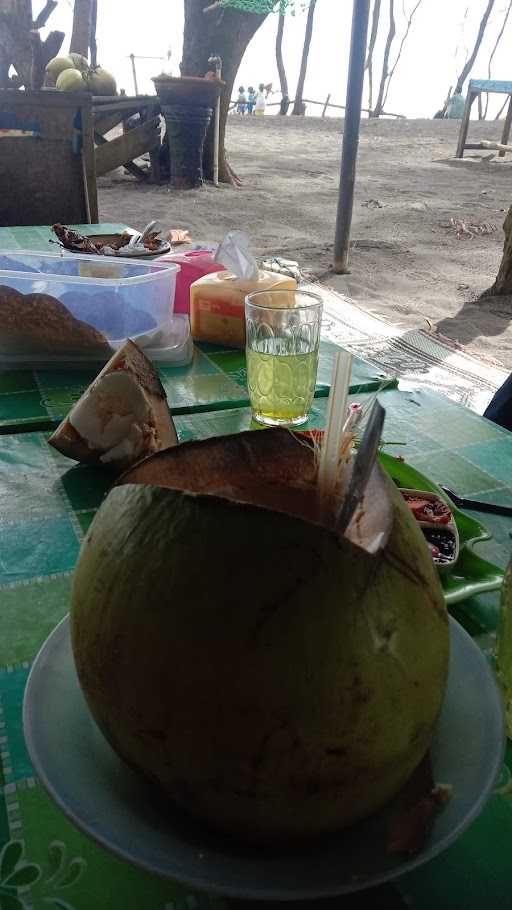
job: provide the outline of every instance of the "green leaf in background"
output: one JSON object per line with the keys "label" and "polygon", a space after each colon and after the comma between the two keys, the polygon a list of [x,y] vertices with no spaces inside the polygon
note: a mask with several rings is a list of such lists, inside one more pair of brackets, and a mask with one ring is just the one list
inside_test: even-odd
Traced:
{"label": "green leaf in background", "polygon": [[0,882],[2,882],[13,872],[23,855],[24,849],[22,842],[18,841],[10,841],[5,846],[0,854]]}
{"label": "green leaf in background", "polygon": [[32,864],[25,864],[14,871],[8,878],[3,881],[3,885],[7,887],[14,887],[16,888],[32,886],[41,877],[41,871],[38,865]]}
{"label": "green leaf in background", "polygon": [[10,895],[4,894],[0,892],[0,910],[26,910],[26,906],[24,902],[14,895]]}
{"label": "green leaf in background", "polygon": [[53,841],[49,844],[48,851],[48,855],[50,870],[46,880],[47,884],[51,882],[64,870],[66,857],[66,847],[64,843],[60,841]]}
{"label": "green leaf in background", "polygon": [[73,885],[81,878],[87,867],[86,861],[80,857],[75,857],[70,863],[66,870],[64,875],[59,879],[55,881],[55,887],[59,889],[71,887]]}
{"label": "green leaf in background", "polygon": [[44,898],[44,903],[45,903],[58,910],[75,910],[74,906],[63,900],[59,898]]}

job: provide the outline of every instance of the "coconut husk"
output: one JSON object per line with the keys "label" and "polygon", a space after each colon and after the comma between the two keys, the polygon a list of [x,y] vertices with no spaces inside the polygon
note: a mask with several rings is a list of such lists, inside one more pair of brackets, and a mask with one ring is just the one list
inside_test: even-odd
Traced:
{"label": "coconut husk", "polygon": [[78,319],[56,298],[50,295],[41,293],[23,294],[12,288],[5,285],[0,285],[0,353],[15,354],[52,355],[96,354],[104,359],[109,355],[112,350],[104,334],[92,326]]}
{"label": "coconut husk", "polygon": [[[140,349],[129,339],[112,357],[49,439],[49,444],[68,457],[80,462],[92,464],[107,464],[111,468],[118,470],[124,468],[146,456],[177,444],[177,435],[167,403],[166,395],[156,370]],[[140,446],[131,454],[125,454],[110,461],[106,459],[107,449],[93,443],[82,435],[74,424],[74,417],[86,397],[96,394],[99,399],[105,386],[104,379],[115,373],[124,373],[131,377],[143,394],[148,408],[149,418],[140,428],[142,439]],[[114,412],[104,415],[102,411],[102,419],[108,420],[117,416]],[[128,400],[123,413],[129,413],[130,404]]]}

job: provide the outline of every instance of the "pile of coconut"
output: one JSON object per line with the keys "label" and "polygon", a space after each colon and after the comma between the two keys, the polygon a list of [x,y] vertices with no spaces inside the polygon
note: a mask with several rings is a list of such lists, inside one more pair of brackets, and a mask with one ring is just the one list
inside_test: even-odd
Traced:
{"label": "pile of coconut", "polygon": [[98,96],[112,96],[117,94],[116,80],[107,70],[100,66],[92,67],[84,56],[78,53],[70,53],[65,56],[58,56],[50,60],[46,67],[44,83],[46,87],[56,87],[59,91],[72,92],[82,92],[86,91]]}

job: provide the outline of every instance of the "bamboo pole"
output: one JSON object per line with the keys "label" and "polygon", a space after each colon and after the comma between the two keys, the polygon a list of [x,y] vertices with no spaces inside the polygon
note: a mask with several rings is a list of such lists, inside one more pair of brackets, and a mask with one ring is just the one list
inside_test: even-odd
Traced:
{"label": "bamboo pole", "polygon": [[322,112],[322,118],[325,117],[327,109],[328,108],[331,96],[330,92],[327,96]]}
{"label": "bamboo pole", "polygon": [[[399,119],[407,119],[406,116],[395,112],[383,111],[380,116],[384,116],[393,117]],[[326,102],[305,98],[302,99],[305,104],[310,104],[324,107],[325,103]],[[328,107],[341,110],[345,110],[347,106],[329,102]],[[268,102],[266,106],[267,108],[280,106],[282,102]],[[230,106],[235,107],[237,103],[237,99],[233,99]],[[369,109],[361,108],[361,113],[370,113]],[[290,105],[295,102],[290,101]]]}

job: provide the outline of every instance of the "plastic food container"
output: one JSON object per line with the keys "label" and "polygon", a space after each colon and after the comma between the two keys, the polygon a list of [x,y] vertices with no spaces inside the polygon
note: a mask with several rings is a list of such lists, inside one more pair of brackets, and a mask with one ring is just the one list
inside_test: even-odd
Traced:
{"label": "plastic food container", "polygon": [[178,267],[175,263],[148,262],[71,254],[0,251],[0,365],[10,367],[49,366],[106,362],[117,348],[130,338],[153,360],[174,364],[187,363],[193,353],[187,317],[173,317],[172,311]]}
{"label": "plastic food container", "polygon": [[260,270],[258,280],[249,281],[240,279],[227,270],[207,275],[195,282],[190,289],[190,316],[193,339],[237,347],[245,347],[245,297],[252,292],[263,290],[294,290],[298,287],[295,279],[281,274]]}
{"label": "plastic food container", "polygon": [[214,261],[214,251],[204,250],[190,250],[180,253],[167,254],[159,258],[158,262],[172,262],[179,265],[180,269],[177,275],[174,303],[174,312],[188,315],[190,310],[190,288],[193,283],[205,275],[226,270],[223,265]]}

